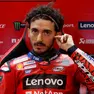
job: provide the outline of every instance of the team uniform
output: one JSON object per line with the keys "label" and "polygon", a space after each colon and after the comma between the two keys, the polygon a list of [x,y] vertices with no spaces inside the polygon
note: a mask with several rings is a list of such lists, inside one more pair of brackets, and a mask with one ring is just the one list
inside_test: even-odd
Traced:
{"label": "team uniform", "polygon": [[[28,52],[30,53],[24,55],[17,58],[15,58],[5,63],[0,69],[0,94],[79,94],[79,90],[80,84],[81,83],[87,86],[89,90],[94,90],[94,59],[88,55],[78,48],[69,56],[67,54],[63,54],[55,50],[51,52],[51,55],[45,59],[40,57],[36,55],[32,52]],[[71,50],[70,51],[71,53]]]}

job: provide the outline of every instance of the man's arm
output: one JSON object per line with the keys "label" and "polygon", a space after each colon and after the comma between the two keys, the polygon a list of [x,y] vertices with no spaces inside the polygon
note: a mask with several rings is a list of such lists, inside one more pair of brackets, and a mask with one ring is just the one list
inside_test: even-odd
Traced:
{"label": "man's arm", "polygon": [[[94,58],[93,58],[89,55],[80,49],[75,47],[74,45],[73,48],[72,46],[69,50],[68,48],[68,53],[71,53],[69,54],[71,58],[72,58],[75,63],[76,65],[77,63],[78,69],[76,73],[76,77],[77,81],[81,82],[82,83],[87,86],[89,90],[94,90]],[[73,51],[74,48],[75,51]]]}
{"label": "man's arm", "polygon": [[94,90],[94,58],[93,58],[89,55],[80,49],[76,47],[73,41],[73,40],[72,36],[68,34],[63,34],[65,35],[59,36],[61,35],[55,36],[57,43],[61,49],[65,50],[73,60],[74,62],[78,67],[77,71],[75,75],[76,76],[76,80],[80,82],[81,83],[82,83],[87,86],[89,90]]}

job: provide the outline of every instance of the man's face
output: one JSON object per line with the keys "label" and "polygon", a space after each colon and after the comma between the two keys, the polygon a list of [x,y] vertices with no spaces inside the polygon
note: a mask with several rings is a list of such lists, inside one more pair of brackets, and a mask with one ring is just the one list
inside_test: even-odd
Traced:
{"label": "man's face", "polygon": [[39,20],[36,20],[32,22],[31,21],[30,28],[28,30],[28,35],[30,39],[30,41],[32,45],[33,50],[39,54],[45,52],[46,51],[53,45],[54,37],[56,34],[55,28],[54,27],[54,23],[48,20],[41,19],[37,19]]}

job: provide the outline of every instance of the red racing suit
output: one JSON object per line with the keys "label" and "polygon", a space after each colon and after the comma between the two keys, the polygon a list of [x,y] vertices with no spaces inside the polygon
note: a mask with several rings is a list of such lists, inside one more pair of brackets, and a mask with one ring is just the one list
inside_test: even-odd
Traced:
{"label": "red racing suit", "polygon": [[11,60],[9,62],[5,62],[5,64],[1,67],[0,72],[0,94],[79,94],[79,87],[80,83],[81,83],[87,86],[88,89],[93,91],[94,89],[94,59],[78,48],[70,55],[72,56],[69,56],[65,54],[57,54],[50,58],[48,63],[48,61],[41,60],[41,58],[35,56],[30,52],[27,54]]}

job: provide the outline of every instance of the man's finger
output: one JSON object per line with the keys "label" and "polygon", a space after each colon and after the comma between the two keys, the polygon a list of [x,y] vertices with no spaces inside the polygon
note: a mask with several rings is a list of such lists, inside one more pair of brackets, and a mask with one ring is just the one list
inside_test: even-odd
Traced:
{"label": "man's finger", "polygon": [[61,37],[63,37],[58,35],[54,37],[56,38],[55,39],[60,42],[61,42]]}
{"label": "man's finger", "polygon": [[68,35],[65,34],[63,37],[63,42],[66,43],[68,39]]}
{"label": "man's finger", "polygon": [[68,38],[68,36],[64,35],[60,36],[55,36],[56,40],[57,39],[62,43],[66,43]]}
{"label": "man's finger", "polygon": [[58,35],[54,37],[57,39],[61,39],[62,36]]}

